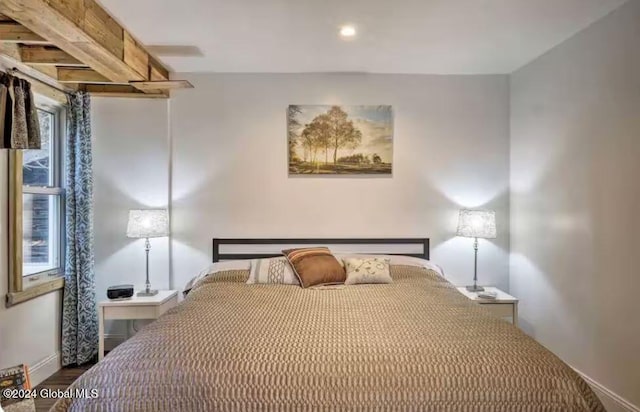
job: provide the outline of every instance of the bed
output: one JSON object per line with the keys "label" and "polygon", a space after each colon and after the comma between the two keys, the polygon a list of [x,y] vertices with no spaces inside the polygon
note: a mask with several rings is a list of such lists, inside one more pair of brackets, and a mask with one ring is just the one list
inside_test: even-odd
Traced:
{"label": "bed", "polygon": [[[495,318],[459,293],[433,265],[391,264],[392,284],[306,289],[290,285],[247,285],[248,270],[223,270],[198,280],[183,302],[109,353],[105,358],[79,378],[69,389],[98,389],[98,398],[63,398],[54,405],[53,411],[157,411],[270,410],[420,410],[443,411],[605,411],[587,384],[566,364],[511,324]],[[305,244],[374,245],[374,253],[381,253],[380,244],[392,246],[389,254],[400,254],[396,246],[423,247],[421,252],[407,252],[415,258],[428,258],[428,239],[377,239],[287,240],[283,239],[253,240],[255,248],[248,252],[221,252],[222,245],[247,245],[248,239],[232,240],[214,241],[214,260],[276,256],[276,252],[264,252],[263,245]]]}

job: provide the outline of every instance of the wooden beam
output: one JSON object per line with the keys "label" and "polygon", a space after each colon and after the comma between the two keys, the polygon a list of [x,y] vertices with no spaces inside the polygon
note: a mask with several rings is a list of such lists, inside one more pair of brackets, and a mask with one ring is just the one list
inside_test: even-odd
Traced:
{"label": "wooden beam", "polygon": [[124,62],[136,70],[136,72],[148,79],[149,73],[149,55],[128,32],[124,31]]}
{"label": "wooden beam", "polygon": [[193,85],[189,81],[185,80],[165,80],[163,81],[135,82],[131,82],[130,84],[140,90],[167,90],[180,89],[193,88]]}
{"label": "wooden beam", "polygon": [[[59,82],[76,87],[88,87],[92,92],[110,96],[135,94],[136,95],[147,94],[151,97],[169,97],[168,89],[192,87],[188,82],[173,82],[169,80],[168,70],[148,53],[140,43],[101,7],[97,0],[0,0],[0,24],[6,23],[6,37],[12,39],[32,37],[32,41],[40,40],[49,42],[56,46],[51,48],[21,46],[19,60],[41,72],[46,73]],[[115,86],[108,89],[104,88],[89,87],[102,84]],[[17,29],[21,30],[19,35],[15,34]],[[164,83],[148,83],[159,81]]]}
{"label": "wooden beam", "polygon": [[89,93],[93,96],[104,97],[113,97],[136,98],[167,98],[169,95],[160,92],[152,93],[144,93],[131,86],[127,85],[94,84],[82,85],[82,90]]}
{"label": "wooden beam", "polygon": [[169,73],[167,69],[154,58],[151,56],[149,56],[149,80],[154,81],[169,80]]}
{"label": "wooden beam", "polygon": [[48,65],[71,66],[84,66],[83,63],[58,48],[54,46],[46,46],[20,45],[20,51],[21,59],[23,63],[31,65]]}
{"label": "wooden beam", "polygon": [[[16,66],[28,75],[35,76],[37,78],[42,78],[46,76],[51,78],[51,83],[57,83],[55,79],[57,79],[57,69],[55,66],[37,65],[28,65],[23,62],[19,44],[13,43],[0,43],[0,56],[5,57],[9,61],[8,66]],[[45,75],[40,77],[40,74]]]}
{"label": "wooden beam", "polygon": [[[54,66],[43,66],[31,67],[21,62],[18,44],[0,43],[0,63],[7,68],[17,67],[22,72],[28,75],[25,79],[31,83],[34,92],[42,95],[62,104],[66,104],[67,100],[66,95],[58,89],[65,90],[72,93],[74,88],[67,85],[63,85],[54,80],[57,74]],[[17,76],[22,77],[20,73],[12,73]]]}
{"label": "wooden beam", "polygon": [[43,38],[22,25],[14,21],[0,21],[0,41],[2,42],[32,44],[45,44],[48,42]]}
{"label": "wooden beam", "polygon": [[77,68],[73,68],[57,67],[57,78],[58,82],[63,83],[111,83],[108,79],[99,73],[91,69]]}
{"label": "wooden beam", "polygon": [[92,0],[2,0],[0,7],[0,13],[7,15],[30,29],[39,36],[48,40],[75,58],[93,69],[109,80],[118,83],[147,80],[146,76],[142,75],[124,61],[123,56],[124,30],[96,3]]}
{"label": "wooden beam", "polygon": [[[125,31],[123,27],[109,15],[109,13],[105,10],[95,0],[77,0],[85,6],[84,25],[80,26],[87,33],[115,56],[122,60],[124,47],[123,38]],[[69,0],[54,0],[49,3],[63,3]]]}
{"label": "wooden beam", "polygon": [[57,67],[55,66],[39,65],[31,66],[33,65],[25,65],[25,67],[27,67],[34,71],[36,71],[45,75],[52,79],[52,80],[56,82],[57,76]]}

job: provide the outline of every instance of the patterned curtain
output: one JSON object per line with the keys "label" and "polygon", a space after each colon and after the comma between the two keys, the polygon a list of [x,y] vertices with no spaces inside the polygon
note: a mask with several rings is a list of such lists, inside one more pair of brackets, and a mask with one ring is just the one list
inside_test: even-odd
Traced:
{"label": "patterned curtain", "polygon": [[78,93],[70,98],[67,118],[68,124],[66,147],[66,254],[62,330],[62,365],[83,364],[97,354],[98,340],[97,312],[95,293],[93,237],[93,180],[90,112],[90,99],[87,93]]}

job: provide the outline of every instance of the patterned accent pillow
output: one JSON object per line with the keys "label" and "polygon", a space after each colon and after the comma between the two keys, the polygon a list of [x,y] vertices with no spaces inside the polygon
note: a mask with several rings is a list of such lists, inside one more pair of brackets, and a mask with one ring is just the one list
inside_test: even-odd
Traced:
{"label": "patterned accent pillow", "polygon": [[390,259],[386,258],[348,258],[344,260],[347,277],[345,281],[346,285],[361,284],[390,283],[393,281],[390,274]]}
{"label": "patterned accent pillow", "polygon": [[329,249],[325,247],[316,247],[314,248],[307,248],[283,250],[283,253],[291,265],[303,288],[306,288],[311,286],[343,283],[346,277],[344,269],[335,257],[331,253]]}
{"label": "patterned accent pillow", "polygon": [[250,272],[247,284],[280,284],[299,285],[300,283],[293,270],[285,257],[276,257],[278,258],[256,259],[252,260]]}

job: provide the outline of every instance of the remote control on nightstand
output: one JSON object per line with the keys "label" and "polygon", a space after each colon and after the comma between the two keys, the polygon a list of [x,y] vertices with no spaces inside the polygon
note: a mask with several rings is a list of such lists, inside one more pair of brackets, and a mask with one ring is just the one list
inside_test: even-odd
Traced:
{"label": "remote control on nightstand", "polygon": [[478,298],[485,299],[496,299],[497,295],[498,294],[494,291],[490,291],[484,290],[486,291],[481,291],[477,293]]}

